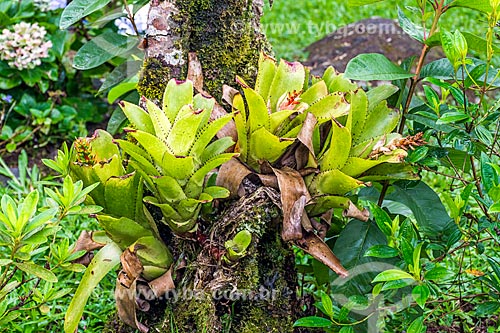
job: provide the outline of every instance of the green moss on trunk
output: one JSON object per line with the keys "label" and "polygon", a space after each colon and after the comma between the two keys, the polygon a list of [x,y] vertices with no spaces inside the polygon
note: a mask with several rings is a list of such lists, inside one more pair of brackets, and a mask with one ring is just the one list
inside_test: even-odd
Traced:
{"label": "green moss on trunk", "polygon": [[222,244],[226,240],[231,239],[239,230],[246,229],[252,232],[252,242],[245,257],[233,264],[228,264],[214,258],[213,252],[206,247],[194,257],[197,259],[189,264],[181,279],[181,284],[177,285],[177,297],[172,297],[168,304],[164,320],[155,326],[156,331],[169,333],[173,327],[177,333],[193,333],[197,332],[212,333],[246,333],[265,332],[286,333],[293,332],[293,323],[297,316],[297,302],[295,292],[297,284],[293,252],[280,238],[278,229],[281,218],[277,207],[272,204],[268,194],[279,195],[271,190],[261,188],[247,198],[243,198],[226,209],[224,214],[209,228],[210,234]]}
{"label": "green moss on trunk", "polygon": [[[171,17],[171,33],[177,37],[173,44],[175,50],[182,50],[184,61],[180,61],[176,66],[168,65],[161,59],[146,59],[138,87],[140,93],[153,100],[159,100],[162,95],[158,93],[171,77],[170,72],[179,79],[185,79],[187,72],[187,52],[196,52],[201,63],[205,80],[205,90],[220,101],[223,84],[233,85],[237,74],[252,86],[255,80],[260,50],[270,53],[271,49],[264,36],[260,31],[260,16],[252,1],[244,0],[176,0],[177,13]],[[171,46],[165,53],[172,53]],[[162,63],[164,66],[155,66]]]}

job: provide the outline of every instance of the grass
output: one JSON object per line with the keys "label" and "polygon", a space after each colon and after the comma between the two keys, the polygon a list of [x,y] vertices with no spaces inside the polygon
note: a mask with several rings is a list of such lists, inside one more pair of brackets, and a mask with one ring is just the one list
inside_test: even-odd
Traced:
{"label": "grass", "polygon": [[[375,16],[393,19],[397,19],[397,5],[402,6],[401,1],[384,1],[367,6],[355,7],[350,7],[346,1],[316,0],[301,1],[281,0],[275,0],[272,9],[266,8],[262,21],[264,31],[272,45],[277,57],[292,60],[304,60],[308,57],[304,50],[307,46],[331,33],[337,29],[351,23]],[[486,29],[486,20],[477,12],[467,9],[456,9],[451,10],[444,15],[442,23],[443,28],[453,31],[458,28],[462,31],[469,31],[483,36]],[[405,5],[414,6],[415,1],[404,1]],[[410,9],[405,11],[407,15],[411,15]]]}

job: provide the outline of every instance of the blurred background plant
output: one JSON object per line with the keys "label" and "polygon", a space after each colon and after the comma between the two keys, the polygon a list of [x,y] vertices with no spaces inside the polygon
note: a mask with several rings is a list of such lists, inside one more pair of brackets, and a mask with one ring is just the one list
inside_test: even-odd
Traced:
{"label": "blurred background plant", "polygon": [[[128,36],[144,32],[147,6],[137,15],[137,22],[128,19],[126,14],[140,9],[146,1],[141,1],[141,6],[130,6],[128,12],[122,3],[101,8],[90,17],[80,20],[70,29],[63,30],[59,29],[60,17],[66,6],[66,0],[25,0],[19,1],[1,0],[0,8],[0,152],[12,152],[24,145],[38,148],[64,140],[86,135],[89,128],[94,128],[108,118],[111,107],[103,97],[103,93],[107,93],[113,84],[102,85],[104,78],[129,57],[132,52],[136,52],[140,58],[142,51],[135,49],[139,38]],[[90,41],[96,36],[106,36],[108,43],[116,46],[110,50],[110,44],[97,50],[103,57],[89,64],[81,61],[88,58],[87,51],[92,48]],[[140,61],[135,61],[136,67],[128,69],[132,76],[137,74]],[[119,43],[123,40],[129,43],[124,47]],[[110,103],[124,92],[122,91]],[[118,71],[114,73],[115,80]]]}

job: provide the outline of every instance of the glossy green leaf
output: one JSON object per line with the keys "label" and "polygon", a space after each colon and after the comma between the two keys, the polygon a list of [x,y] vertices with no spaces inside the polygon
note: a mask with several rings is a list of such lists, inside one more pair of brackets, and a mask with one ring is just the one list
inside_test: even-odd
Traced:
{"label": "glossy green leaf", "polygon": [[442,116],[439,119],[436,123],[437,124],[445,124],[454,123],[469,122],[472,118],[468,115],[458,111],[452,111],[446,113]]}
{"label": "glossy green leaf", "polygon": [[449,278],[453,276],[453,273],[451,272],[447,269],[446,268],[437,266],[430,270],[425,273],[424,277],[426,280],[435,281],[444,280]]}
{"label": "glossy green leaf", "polygon": [[409,279],[414,280],[414,277],[408,273],[404,271],[397,269],[389,269],[377,275],[372,281],[372,283],[380,282],[393,281],[403,279]]}
{"label": "glossy green leaf", "polygon": [[204,121],[209,114],[207,110],[199,112],[195,111],[191,105],[186,105],[179,111],[185,113],[184,116],[178,116],[168,134],[166,141],[166,145],[171,148],[174,155],[181,156],[187,156],[195,140],[198,129],[204,122]]}
{"label": "glossy green leaf", "polygon": [[345,165],[348,159],[351,146],[351,134],[348,128],[343,126],[339,123],[332,121],[330,148],[324,153],[319,162],[321,171],[325,171],[329,170],[340,169]]}
{"label": "glossy green leaf", "polygon": [[379,258],[391,258],[395,257],[399,255],[399,251],[396,249],[392,247],[385,245],[375,245],[370,248],[364,255],[365,256],[369,256]]}
{"label": "glossy green leaf", "polygon": [[480,160],[481,176],[481,182],[483,186],[486,193],[488,193],[494,186],[498,185],[498,178],[500,175],[497,176],[497,175],[493,167],[492,167],[490,158],[483,152],[482,151]]}
{"label": "glossy green leaf", "polygon": [[105,276],[120,263],[121,251],[117,244],[111,243],[99,250],[87,268],[79,284],[65,315],[64,329],[65,333],[74,333],[77,328],[85,306],[89,297],[95,288],[102,279]]}
{"label": "glossy green leaf", "polygon": [[253,161],[250,163],[252,167],[257,167],[257,161],[263,160],[262,161],[266,160],[272,163],[278,159],[284,152],[286,148],[294,142],[294,140],[282,140],[278,137],[271,133],[263,127],[261,127],[250,135],[250,151],[251,157]]}
{"label": "glossy green leaf", "polygon": [[319,81],[313,85],[303,93],[300,96],[300,101],[309,104],[311,104],[316,101],[324,97],[329,94],[328,88],[325,82],[326,81]]}
{"label": "glossy green leaf", "polygon": [[[336,285],[332,287],[332,292],[338,294],[342,294],[348,297],[356,295],[369,293],[371,290],[371,281],[377,274],[386,269],[393,267],[387,259],[383,259],[371,257],[365,257],[364,254],[369,248],[376,245],[387,244],[386,236],[379,230],[374,222],[370,220],[366,222],[355,220],[351,220],[341,232],[333,247],[333,251],[340,260],[345,268],[352,272],[352,278],[345,282],[338,279]],[[356,272],[357,266],[359,270]],[[371,263],[378,263],[373,265]]]}
{"label": "glossy green leaf", "polygon": [[387,134],[393,131],[399,122],[400,117],[401,115],[399,111],[387,107],[387,101],[383,101],[377,105],[367,116],[363,131],[357,138],[360,142],[364,141],[380,136]]}
{"label": "glossy green leaf", "polygon": [[449,60],[447,58],[443,58],[431,62],[424,65],[422,69],[420,74],[420,78],[432,77],[436,79],[450,80],[454,79],[455,75],[453,67]]}
{"label": "glossy green leaf", "polygon": [[411,37],[416,40],[422,43],[424,42],[424,31],[421,25],[418,25],[412,22],[404,13],[398,5],[398,19],[400,27]]}
{"label": "glossy green leaf", "polygon": [[74,0],[67,5],[63,11],[60,18],[59,25],[60,29],[66,29],[83,18],[105,6],[111,1],[109,0]]}
{"label": "glossy green leaf", "polygon": [[497,312],[500,308],[500,302],[496,301],[486,301],[479,305],[476,309],[476,315],[481,316],[479,317],[486,316],[491,316],[497,313]]}
{"label": "glossy green leaf", "polygon": [[329,93],[338,92],[349,92],[354,91],[358,89],[357,85],[345,77],[344,73],[339,73],[330,65],[326,70],[323,75],[323,79],[327,85]]}
{"label": "glossy green leaf", "polygon": [[154,134],[158,137],[158,138],[164,142],[166,142],[168,136],[172,128],[170,121],[162,109],[159,108],[156,104],[149,100],[146,100],[146,105],[148,112],[148,116],[154,128],[154,132],[145,131]]}
{"label": "glossy green leaf", "polygon": [[388,80],[388,81],[408,78],[413,77],[413,75],[393,63],[382,54],[372,53],[367,54],[361,54],[352,59],[347,65],[345,73],[345,77],[350,79],[367,81],[376,80]]}
{"label": "glossy green leaf", "polygon": [[460,7],[464,7],[480,11],[486,13],[492,12],[492,8],[489,0],[457,0],[453,2],[453,6]]}
{"label": "glossy green leaf", "polygon": [[423,322],[424,318],[422,317],[418,317],[411,323],[406,332],[409,333],[424,333],[426,330],[426,326],[423,325]]}
{"label": "glossy green leaf", "polygon": [[416,303],[423,309],[425,306],[427,299],[429,298],[430,292],[429,288],[424,284],[420,285],[416,285],[412,290],[412,296]]}
{"label": "glossy green leaf", "polygon": [[255,90],[257,91],[259,95],[263,97],[266,102],[269,98],[269,93],[272,82],[276,72],[276,61],[272,58],[268,56],[261,52],[259,61],[259,65],[258,74],[256,80]]}
{"label": "glossy green leaf", "polygon": [[248,115],[247,124],[249,132],[252,133],[262,127],[266,128],[269,132],[270,129],[270,125],[268,113],[268,109],[264,100],[256,91],[250,88],[243,88],[245,98],[248,109]]}
{"label": "glossy green leaf", "polygon": [[389,216],[387,212],[377,205],[375,203],[369,202],[370,208],[370,210],[380,230],[388,237],[392,235],[392,231],[391,228],[392,224],[392,220]]}
{"label": "glossy green leaf", "polygon": [[126,80],[131,78],[139,73],[143,61],[133,60],[131,61],[127,61],[114,68],[106,77],[105,81],[103,83],[100,87],[98,93],[102,93],[118,85]]}
{"label": "glossy green leaf", "polygon": [[340,93],[333,93],[328,95],[312,104],[307,110],[314,115],[320,124],[329,121],[333,118],[338,118],[347,114],[350,109],[350,105],[346,103],[344,95]]}
{"label": "glossy green leaf", "polygon": [[313,180],[310,187],[313,192],[319,194],[340,195],[344,195],[348,192],[360,187],[364,184],[362,182],[356,179],[346,175],[338,170],[330,170],[319,173]]}
{"label": "glossy green leaf", "polygon": [[313,203],[305,207],[309,216],[316,216],[325,212],[333,208],[337,208],[348,209],[348,208],[351,201],[348,197],[338,196],[324,195],[313,198]]}
{"label": "glossy green leaf", "polygon": [[456,224],[449,216],[445,208],[437,195],[429,186],[422,182],[405,182],[401,181],[394,184],[394,192],[389,195],[386,199],[394,200],[402,203],[411,209],[422,232],[432,239],[441,238],[447,239],[457,228]]}
{"label": "glossy green leaf", "polygon": [[152,231],[144,226],[141,225],[135,221],[125,217],[113,217],[102,214],[98,214],[97,218],[101,226],[106,232],[109,237],[113,240],[116,245],[120,246],[121,249],[125,249],[136,241],[140,237],[148,236],[152,235]]}
{"label": "glossy green leaf", "polygon": [[330,317],[333,317],[334,315],[333,303],[329,295],[324,292],[322,292],[321,295],[321,301],[323,308],[325,314]]}
{"label": "glossy green leaf", "polygon": [[320,328],[326,328],[332,326],[333,323],[329,320],[325,318],[313,316],[309,316],[311,317],[305,317],[301,318],[296,321],[295,322],[293,326],[296,327],[301,327]]}
{"label": "glossy green leaf", "polygon": [[232,114],[228,114],[228,115],[218,118],[210,123],[200,130],[198,137],[194,143],[189,154],[200,159],[204,153],[206,148],[210,143],[216,135],[218,131],[224,127],[227,123],[231,121],[232,117]]}
{"label": "glossy green leaf", "polygon": [[168,82],[163,98],[163,109],[169,120],[173,124],[182,107],[192,104],[193,102],[193,84],[190,80],[184,81],[178,81],[173,79]]}
{"label": "glossy green leaf", "polygon": [[370,112],[382,102],[390,97],[396,93],[400,89],[396,86],[391,84],[384,84],[371,89],[366,92],[366,96],[368,99],[369,108],[368,111]]}
{"label": "glossy green leaf", "polygon": [[148,133],[153,134],[155,133],[155,127],[154,127],[149,114],[143,109],[135,104],[124,101],[119,105],[130,122],[136,129],[141,130]]}
{"label": "glossy green leaf", "polygon": [[123,56],[134,48],[138,42],[136,38],[124,36],[112,31],[108,31],[92,39],[81,47],[75,56],[73,63],[73,67],[79,70],[86,70],[94,68],[117,56]]}
{"label": "glossy green leaf", "polygon": [[228,150],[228,149],[234,145],[234,142],[231,137],[224,137],[222,138],[217,140],[208,145],[201,156],[201,163],[204,163],[213,158],[223,153]]}
{"label": "glossy green leaf", "polygon": [[279,64],[269,90],[269,98],[272,112],[277,111],[277,102],[283,95],[294,91],[301,92],[305,79],[305,73],[304,66],[297,62],[288,62],[282,59]]}

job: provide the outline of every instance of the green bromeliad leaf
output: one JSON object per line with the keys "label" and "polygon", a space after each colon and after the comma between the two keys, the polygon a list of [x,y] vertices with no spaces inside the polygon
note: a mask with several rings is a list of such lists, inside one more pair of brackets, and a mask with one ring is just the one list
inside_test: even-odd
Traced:
{"label": "green bromeliad leaf", "polygon": [[[195,230],[197,216],[202,203],[211,201],[215,198],[204,191],[204,182],[207,174],[238,154],[225,152],[235,143],[228,136],[214,141],[216,135],[234,116],[228,115],[210,121],[210,116],[215,105],[215,99],[200,94],[193,96],[193,82],[172,80],[167,85],[161,107],[143,97],[142,101],[148,109],[147,113],[137,107],[127,107],[131,110],[136,110],[140,117],[147,116],[153,128],[138,127],[134,123],[139,116],[128,113],[126,114],[134,128],[126,129],[130,137],[137,141],[138,145],[126,140],[115,140],[119,145],[131,158],[129,165],[141,175],[154,196],[146,199],[148,203],[157,206],[162,210],[165,221],[175,232],[183,233]],[[219,193],[216,197],[224,197],[227,195]],[[267,115],[267,109],[264,104],[264,111]]]}

